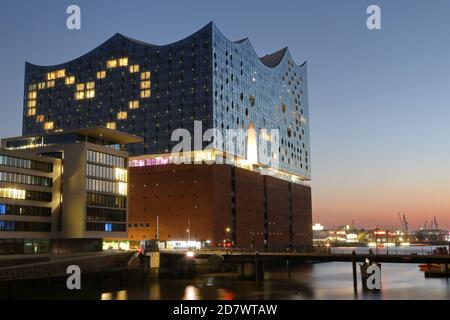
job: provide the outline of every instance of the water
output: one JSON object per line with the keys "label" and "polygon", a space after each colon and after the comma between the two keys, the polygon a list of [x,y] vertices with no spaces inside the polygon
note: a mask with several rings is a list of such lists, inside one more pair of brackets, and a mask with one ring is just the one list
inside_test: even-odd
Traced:
{"label": "water", "polygon": [[[21,298],[30,299],[38,297],[42,299],[58,299],[135,300],[157,300],[161,299],[190,300],[209,299],[220,300],[246,299],[250,300],[269,299],[304,300],[319,299],[344,300],[363,299],[379,299],[420,300],[427,299],[450,300],[450,279],[427,279],[419,269],[417,264],[400,264],[382,263],[382,292],[362,292],[360,275],[358,266],[358,292],[355,296],[353,291],[352,268],[351,263],[343,262],[333,262],[302,265],[292,267],[291,278],[289,280],[285,266],[274,266],[265,273],[265,280],[261,282],[239,280],[235,273],[224,273],[201,275],[192,280],[172,279],[165,279],[141,281],[131,281],[125,287],[119,280],[101,284],[102,289],[94,288],[84,288],[78,292],[63,290],[57,293],[45,294],[40,288],[38,293],[34,293],[28,289],[17,296]],[[64,282],[57,286],[64,289]]]}

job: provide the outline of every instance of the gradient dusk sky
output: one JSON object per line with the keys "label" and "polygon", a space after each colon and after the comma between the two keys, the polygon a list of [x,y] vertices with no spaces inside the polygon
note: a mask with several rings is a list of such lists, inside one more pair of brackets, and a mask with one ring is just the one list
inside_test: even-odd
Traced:
{"label": "gradient dusk sky", "polygon": [[[261,56],[287,46],[298,64],[308,60],[312,175],[314,221],[327,225],[351,224],[353,218],[357,226],[394,225],[398,223],[397,211],[405,212],[413,230],[436,215],[441,226],[450,229],[450,1],[446,0],[384,0],[236,1],[187,0],[133,1],[92,0],[88,1],[38,1],[8,0],[0,4],[1,73],[0,78],[0,137],[20,135],[25,61],[45,65],[52,65],[70,60],[93,49],[117,32],[147,42],[163,44],[178,40],[194,32],[212,20],[229,39],[236,40],[249,37],[257,53]],[[69,31],[66,27],[66,7],[74,3],[81,7],[82,30]],[[382,30],[371,31],[366,28],[366,9],[371,4],[380,5],[382,15]]]}

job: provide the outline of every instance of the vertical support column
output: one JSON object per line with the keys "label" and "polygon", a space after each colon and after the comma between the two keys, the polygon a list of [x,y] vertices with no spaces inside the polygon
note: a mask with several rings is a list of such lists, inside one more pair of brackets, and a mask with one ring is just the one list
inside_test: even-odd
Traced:
{"label": "vertical support column", "polygon": [[291,278],[291,274],[290,263],[289,259],[287,259],[286,264],[288,276],[289,281]]}
{"label": "vertical support column", "polygon": [[260,271],[261,273],[260,267],[259,256],[259,252],[256,252],[255,255],[255,281],[258,282],[259,282],[260,278]]}
{"label": "vertical support column", "polygon": [[357,291],[357,273],[355,251],[352,251],[352,261],[353,279],[353,284],[354,292],[356,295]]}

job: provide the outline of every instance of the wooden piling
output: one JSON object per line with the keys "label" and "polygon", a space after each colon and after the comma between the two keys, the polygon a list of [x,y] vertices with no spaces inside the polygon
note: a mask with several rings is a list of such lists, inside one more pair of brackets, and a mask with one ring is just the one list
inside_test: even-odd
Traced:
{"label": "wooden piling", "polygon": [[352,251],[352,261],[353,279],[353,284],[354,292],[356,295],[357,291],[357,276],[356,259],[356,255],[355,251]]}

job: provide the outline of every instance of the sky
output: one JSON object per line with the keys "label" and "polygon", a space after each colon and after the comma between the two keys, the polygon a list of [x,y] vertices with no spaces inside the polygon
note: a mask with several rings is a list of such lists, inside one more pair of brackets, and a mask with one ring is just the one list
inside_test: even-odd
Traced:
{"label": "sky", "polygon": [[[0,3],[0,137],[20,135],[25,61],[43,65],[53,65],[73,59],[93,49],[117,32],[149,43],[164,44],[174,42],[191,34],[211,21],[232,41],[248,37],[260,57],[287,46],[297,65],[308,60],[308,72],[311,148],[313,219],[327,226],[349,224],[354,220],[356,226],[367,227],[398,224],[397,212],[405,213],[413,230],[436,216],[441,227],[450,228],[450,18],[450,1],[446,0],[370,0],[338,0],[220,1],[195,0],[126,1],[102,0],[88,1],[42,0],[36,1],[11,0]],[[71,3],[81,7],[81,30],[67,30],[66,25],[66,9]],[[366,8],[373,3],[381,8],[381,30],[368,30]]]}

